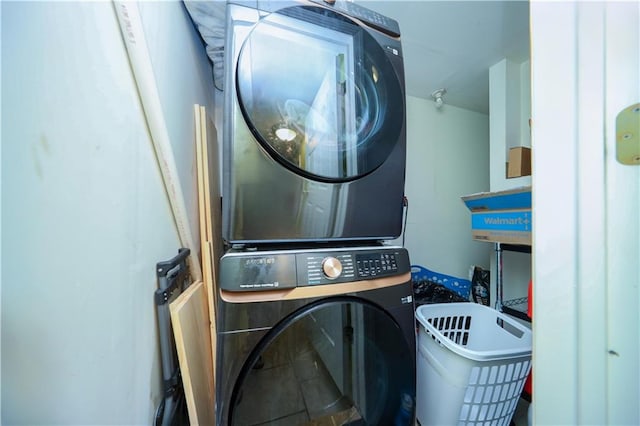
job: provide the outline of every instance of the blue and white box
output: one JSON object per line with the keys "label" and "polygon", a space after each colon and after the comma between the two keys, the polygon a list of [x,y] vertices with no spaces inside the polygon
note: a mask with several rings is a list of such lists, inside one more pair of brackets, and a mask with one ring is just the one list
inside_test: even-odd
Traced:
{"label": "blue and white box", "polygon": [[471,224],[472,236],[473,240],[527,245],[531,245],[532,218],[531,205],[531,186],[527,186],[504,191],[479,193],[461,197],[467,207],[471,212]]}

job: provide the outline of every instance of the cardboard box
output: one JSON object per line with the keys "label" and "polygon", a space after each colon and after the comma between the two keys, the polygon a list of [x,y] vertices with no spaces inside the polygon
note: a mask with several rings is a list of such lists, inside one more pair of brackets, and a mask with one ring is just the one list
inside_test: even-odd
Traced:
{"label": "cardboard box", "polygon": [[479,193],[461,197],[466,206],[471,212],[471,232],[473,240],[512,244],[531,245],[532,218],[531,211],[531,187],[527,186],[504,191]]}
{"label": "cardboard box", "polygon": [[527,147],[516,147],[509,150],[507,173],[507,178],[512,178],[531,175],[531,149]]}

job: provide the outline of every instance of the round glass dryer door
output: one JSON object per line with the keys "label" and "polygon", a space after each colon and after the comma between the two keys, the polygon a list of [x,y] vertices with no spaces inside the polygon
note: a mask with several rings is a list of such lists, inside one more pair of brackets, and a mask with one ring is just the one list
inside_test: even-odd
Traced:
{"label": "round glass dryer door", "polygon": [[238,100],[244,117],[255,137],[276,161],[297,173],[309,178],[324,181],[349,181],[372,172],[386,160],[397,142],[404,122],[404,96],[399,77],[382,47],[369,33],[349,18],[327,9],[311,6],[294,6],[270,14],[257,23],[245,41],[239,53],[236,72]]}
{"label": "round glass dryer door", "polygon": [[341,297],[328,299],[305,307],[287,317],[265,335],[250,355],[243,367],[231,395],[229,425],[252,425],[275,424],[300,425],[349,424],[366,425],[392,425],[400,417],[398,412],[405,410],[405,421],[412,419],[415,394],[415,372],[412,359],[412,352],[401,329],[391,316],[377,306],[352,297]]}

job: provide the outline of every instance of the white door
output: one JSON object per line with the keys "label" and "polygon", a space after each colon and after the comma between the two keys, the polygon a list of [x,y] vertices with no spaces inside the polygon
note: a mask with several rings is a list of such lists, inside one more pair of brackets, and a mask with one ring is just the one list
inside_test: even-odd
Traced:
{"label": "white door", "polygon": [[619,157],[622,143],[630,140],[640,156],[640,121],[627,121],[627,131],[619,133],[620,143],[616,143],[616,123],[621,112],[640,103],[640,2],[535,2],[531,4],[532,70],[532,115],[534,239],[534,300],[533,395],[535,424],[640,424],[640,314],[640,165],[626,164]]}

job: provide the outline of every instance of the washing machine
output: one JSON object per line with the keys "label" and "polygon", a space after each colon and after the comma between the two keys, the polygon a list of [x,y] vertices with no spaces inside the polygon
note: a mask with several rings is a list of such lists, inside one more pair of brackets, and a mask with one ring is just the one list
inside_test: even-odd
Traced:
{"label": "washing machine", "polygon": [[398,22],[349,1],[255,1],[232,1],[227,4],[227,31],[225,53],[225,86],[223,140],[223,198],[222,203],[223,237],[229,245],[281,242],[382,240],[396,238],[401,234],[406,156],[404,69]]}
{"label": "washing machine", "polygon": [[376,246],[322,249],[230,251],[221,258],[217,314],[216,407],[218,425],[372,425],[415,424],[415,324],[409,256],[403,247]]}

